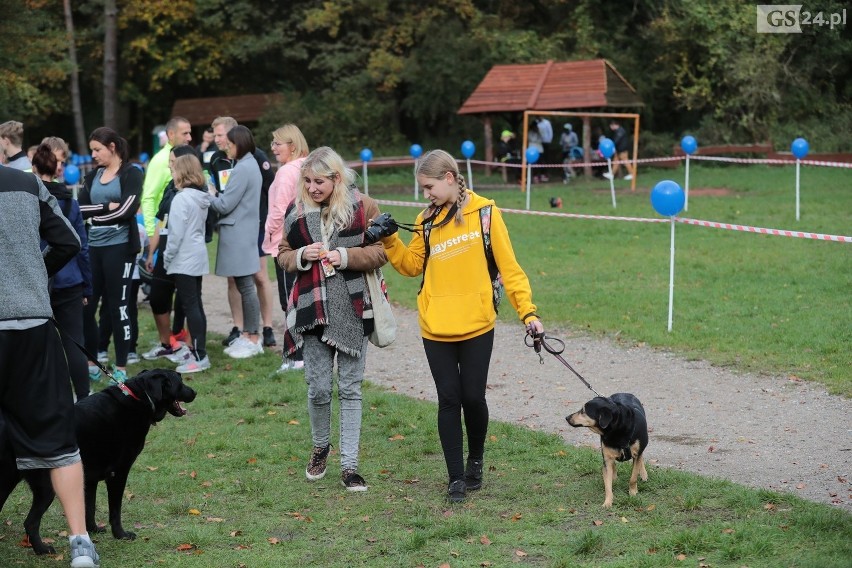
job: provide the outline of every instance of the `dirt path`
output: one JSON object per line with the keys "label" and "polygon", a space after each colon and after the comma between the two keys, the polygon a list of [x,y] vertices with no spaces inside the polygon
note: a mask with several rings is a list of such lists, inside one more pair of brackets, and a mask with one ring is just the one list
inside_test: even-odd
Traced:
{"label": "dirt path", "polygon": [[[784,379],[738,374],[698,361],[689,361],[644,347],[626,349],[611,342],[548,329],[548,333],[566,340],[565,358],[603,395],[631,391],[643,401],[652,431],[646,456],[654,465],[722,478],[753,487],[792,492],[804,498],[852,510],[852,401],[827,394],[823,388]],[[550,354],[542,365],[532,350],[524,346],[522,325],[497,324],[488,390],[490,418],[558,434],[569,444],[599,447],[597,437],[584,429],[574,429],[563,419],[595,395]],[[366,379],[391,391],[418,399],[436,401],[435,390],[422,347],[416,313],[397,307],[398,333],[396,343],[384,349],[369,348]],[[209,276],[203,284],[209,331],[226,334],[231,326],[224,279]],[[280,332],[282,317],[276,311],[276,333]]]}

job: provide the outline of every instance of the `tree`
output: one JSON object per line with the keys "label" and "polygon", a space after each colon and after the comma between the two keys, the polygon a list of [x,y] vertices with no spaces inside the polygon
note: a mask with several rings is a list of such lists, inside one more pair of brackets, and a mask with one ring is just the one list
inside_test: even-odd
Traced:
{"label": "tree", "polygon": [[118,49],[117,42],[117,9],[115,0],[104,0],[104,43],[103,90],[103,125],[118,130],[116,115],[117,53]]}
{"label": "tree", "polygon": [[70,89],[75,134],[76,148],[78,153],[84,153],[86,149],[86,139],[80,94],[79,74],[73,19],[70,0],[63,0],[63,4],[70,64],[71,66],[71,91]]}

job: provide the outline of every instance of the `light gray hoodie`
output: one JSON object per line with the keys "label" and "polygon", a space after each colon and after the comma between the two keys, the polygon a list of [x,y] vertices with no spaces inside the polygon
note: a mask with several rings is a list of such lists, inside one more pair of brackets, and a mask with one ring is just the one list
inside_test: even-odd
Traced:
{"label": "light gray hoodie", "polygon": [[205,238],[205,225],[211,198],[206,190],[188,187],[179,191],[173,199],[168,216],[168,240],[163,259],[167,274],[179,274],[193,276],[205,275],[209,273],[209,263]]}

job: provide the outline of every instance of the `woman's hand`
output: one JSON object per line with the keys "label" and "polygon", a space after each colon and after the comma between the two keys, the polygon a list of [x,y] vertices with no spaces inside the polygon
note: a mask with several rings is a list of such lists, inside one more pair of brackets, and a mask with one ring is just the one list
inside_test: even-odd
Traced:
{"label": "woman's hand", "polygon": [[[325,250],[324,244],[320,242],[321,243],[313,243],[304,247],[302,254],[303,261],[310,262],[316,262],[322,257]],[[338,254],[338,265],[339,263],[339,252]]]}
{"label": "woman's hand", "polygon": [[334,267],[340,267],[341,263],[341,256],[340,252],[336,249],[329,251],[326,254],[328,259]]}
{"label": "woman's hand", "polygon": [[527,328],[531,336],[532,335],[540,335],[544,333],[544,328],[542,322],[538,319],[534,319],[527,324]]}
{"label": "woman's hand", "polygon": [[153,254],[154,256],[154,252],[153,250],[148,253],[145,265],[147,270],[150,272],[153,272],[154,263]]}

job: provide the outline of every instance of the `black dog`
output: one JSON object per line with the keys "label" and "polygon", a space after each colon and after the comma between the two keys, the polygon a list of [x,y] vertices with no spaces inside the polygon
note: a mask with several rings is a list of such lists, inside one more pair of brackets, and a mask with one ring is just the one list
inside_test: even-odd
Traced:
{"label": "black dog", "polygon": [[[187,413],[180,403],[193,401],[197,395],[193,389],[183,384],[181,375],[171,370],[156,369],[143,371],[122,385],[112,386],[79,401],[75,405],[76,433],[84,470],[86,522],[87,530],[92,533],[105,531],[95,522],[95,504],[98,481],[105,481],[108,493],[109,519],[113,536],[118,539],[135,539],[135,534],[124,530],[121,521],[121,506],[129,471],[144,446],[146,437],[151,425],[161,421],[168,413],[179,418]],[[54,499],[49,470],[17,471],[15,457],[4,433],[0,437],[0,510],[21,479],[25,479],[33,492],[33,503],[23,525],[35,554],[55,553],[53,548],[43,543],[39,534],[41,518]]]}
{"label": "black dog", "polygon": [[596,397],[586,403],[581,410],[565,418],[573,427],[586,427],[600,435],[603,460],[603,478],[605,489],[605,500],[603,504],[605,508],[611,507],[613,499],[612,482],[617,478],[616,461],[624,461],[633,460],[632,473],[629,484],[629,495],[638,494],[637,477],[647,482],[647,474],[644,463],[643,453],[648,443],[648,430],[644,409],[637,397],[628,393],[617,393],[608,398]]}

